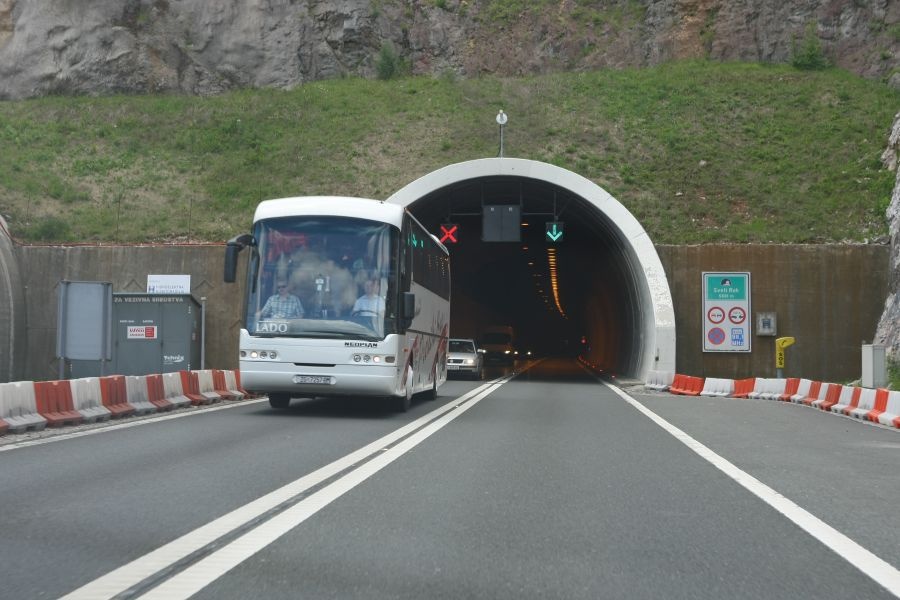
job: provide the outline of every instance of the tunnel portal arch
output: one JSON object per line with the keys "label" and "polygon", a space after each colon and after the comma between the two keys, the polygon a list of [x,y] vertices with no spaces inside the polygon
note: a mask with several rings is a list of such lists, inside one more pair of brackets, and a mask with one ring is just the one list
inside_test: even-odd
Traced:
{"label": "tunnel portal arch", "polygon": [[[487,158],[452,164],[432,172],[410,183],[389,197],[386,201],[407,207],[415,214],[414,204],[424,199],[432,198],[442,190],[474,180],[497,178],[512,178],[554,186],[575,196],[599,224],[594,229],[598,244],[615,248],[614,259],[620,289],[617,293],[617,301],[628,303],[628,324],[622,334],[626,339],[615,342],[623,348],[614,366],[615,372],[623,376],[644,379],[648,370],[674,371],[676,355],[675,319],[672,298],[666,275],[653,243],[637,219],[619,202],[606,191],[588,179],[571,171],[544,162],[510,158]],[[592,307],[610,303],[609,296],[585,299],[589,317]],[[591,351],[602,355],[607,349],[596,347]],[[595,327],[604,327],[601,320]],[[602,356],[589,356],[599,359],[602,364]]]}

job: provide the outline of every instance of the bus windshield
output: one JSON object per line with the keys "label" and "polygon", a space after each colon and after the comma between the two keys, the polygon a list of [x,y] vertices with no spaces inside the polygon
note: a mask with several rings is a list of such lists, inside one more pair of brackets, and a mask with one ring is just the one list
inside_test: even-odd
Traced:
{"label": "bus windshield", "polygon": [[248,297],[245,325],[251,336],[263,336],[324,338],[381,339],[396,331],[397,311],[397,249],[399,230],[387,224],[354,218],[327,216],[297,216],[258,221],[253,229],[256,243],[249,270]]}

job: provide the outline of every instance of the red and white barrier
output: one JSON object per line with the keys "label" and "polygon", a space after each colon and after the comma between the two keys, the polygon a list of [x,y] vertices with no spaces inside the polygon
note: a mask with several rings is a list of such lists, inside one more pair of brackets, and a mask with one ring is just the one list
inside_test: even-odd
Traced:
{"label": "red and white barrier", "polygon": [[103,377],[99,379],[101,394],[102,405],[110,412],[112,417],[116,418],[125,417],[133,415],[136,411],[135,407],[128,403],[124,376],[118,375]]}
{"label": "red and white barrier", "polygon": [[136,415],[156,413],[160,408],[149,401],[149,389],[147,380],[147,376],[124,376],[125,393],[128,404],[134,407]]}
{"label": "red and white barrier", "polygon": [[878,422],[884,425],[900,428],[900,391],[892,390],[888,392],[888,394],[885,409],[878,417]]}
{"label": "red and white barrier", "polygon": [[804,379],[799,379],[797,390],[787,398],[781,398],[794,403],[798,403],[808,396],[812,385],[814,383],[812,380]]}
{"label": "red and white barrier", "polygon": [[178,372],[162,374],[165,396],[166,400],[176,407],[180,407],[189,406],[193,404],[192,400],[185,395],[182,385],[182,375]]}
{"label": "red and white barrier", "polygon": [[838,403],[830,407],[831,412],[842,414],[847,414],[847,411],[855,409],[858,405],[863,389],[855,386],[844,386]]}
{"label": "red and white barrier", "polygon": [[213,403],[223,401],[223,396],[216,392],[214,382],[213,372],[210,370],[191,371],[190,374],[196,387],[196,391],[203,396],[209,399]]}
{"label": "red and white barrier", "polygon": [[214,391],[225,399],[228,400],[241,400],[244,398],[244,394],[236,389],[236,385],[234,385],[234,380],[232,375],[231,382],[231,387],[229,387],[229,383],[227,377],[228,371],[216,370],[212,370],[213,376]]}
{"label": "red and white barrier", "polygon": [[100,386],[100,381],[98,377],[90,377],[70,380],[69,383],[71,388],[74,408],[81,414],[86,423],[109,420],[112,416],[112,412],[102,405],[102,394]]}
{"label": "red and white barrier", "polygon": [[864,419],[873,422],[879,422],[879,416],[885,412],[889,394],[888,390],[884,389],[878,389],[876,391],[874,407],[870,412],[865,415]]}
{"label": "red and white barrier", "polygon": [[37,412],[37,408],[33,381],[22,382],[0,383],[0,417],[11,432],[20,433],[30,429],[37,431],[44,429],[47,424],[47,420]]}
{"label": "red and white barrier", "polygon": [[733,379],[711,378],[706,378],[700,396],[724,397],[729,396],[734,392],[735,383]]}
{"label": "red and white barrier", "polygon": [[773,399],[784,393],[786,384],[786,379],[780,378],[756,378],[756,384],[753,391],[748,393],[747,397],[751,399]]}
{"label": "red and white barrier", "polygon": [[647,375],[647,381],[644,383],[646,388],[658,391],[664,391],[668,390],[674,379],[674,372],[667,371],[650,370]]}
{"label": "red and white barrier", "polygon": [[83,422],[83,416],[78,412],[74,408],[70,385],[68,381],[54,381],[34,382],[34,388],[38,413],[46,419],[48,426],[53,427],[67,425],[76,425]]}
{"label": "red and white barrier", "polygon": [[798,392],[801,383],[801,379],[797,378],[788,378],[785,387],[784,392],[774,399],[782,401],[790,401],[791,397]]}
{"label": "red and white barrier", "polygon": [[669,388],[669,392],[680,395],[699,396],[702,391],[704,384],[704,378],[675,373],[673,381]]}

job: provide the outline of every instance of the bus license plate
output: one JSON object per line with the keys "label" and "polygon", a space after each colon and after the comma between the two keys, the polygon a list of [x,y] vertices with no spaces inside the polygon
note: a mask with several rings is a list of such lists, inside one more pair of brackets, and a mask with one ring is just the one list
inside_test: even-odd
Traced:
{"label": "bus license plate", "polygon": [[295,384],[312,384],[329,385],[333,383],[333,378],[330,376],[306,375],[296,375],[292,378]]}

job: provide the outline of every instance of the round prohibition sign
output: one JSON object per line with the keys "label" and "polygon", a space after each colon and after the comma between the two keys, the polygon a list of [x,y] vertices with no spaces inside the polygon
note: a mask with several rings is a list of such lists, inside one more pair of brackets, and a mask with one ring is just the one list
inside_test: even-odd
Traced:
{"label": "round prohibition sign", "polygon": [[715,324],[719,324],[723,322],[725,318],[725,313],[722,308],[717,306],[713,306],[707,313],[707,318],[711,323]]}
{"label": "round prohibition sign", "polygon": [[714,345],[719,346],[725,341],[726,335],[723,329],[717,327],[710,329],[707,335],[708,340]]}
{"label": "round prohibition sign", "polygon": [[734,307],[729,310],[728,317],[731,322],[735,324],[740,324],[744,322],[747,315],[745,310],[741,307]]}

